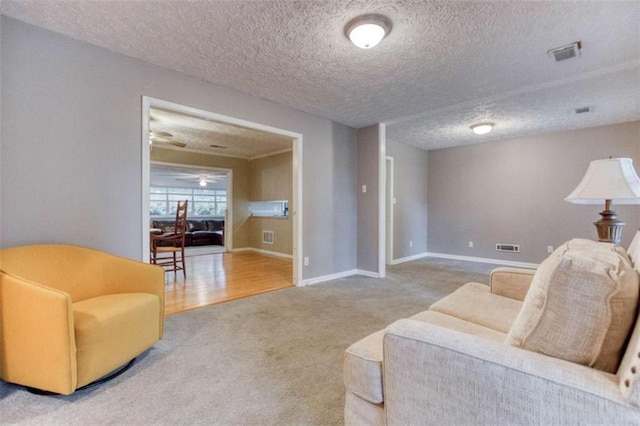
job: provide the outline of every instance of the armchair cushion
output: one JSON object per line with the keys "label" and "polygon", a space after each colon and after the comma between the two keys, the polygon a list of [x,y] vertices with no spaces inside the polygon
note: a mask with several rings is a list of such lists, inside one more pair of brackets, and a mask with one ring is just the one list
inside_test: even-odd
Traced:
{"label": "armchair cushion", "polygon": [[110,372],[129,361],[132,353],[141,353],[154,344],[160,332],[157,319],[160,314],[160,300],[157,295],[146,293],[124,293],[96,297],[72,304],[75,328],[76,352],[78,371],[77,386],[81,387]]}
{"label": "armchair cushion", "polygon": [[635,314],[638,302],[638,277],[625,253],[617,246],[585,240],[575,239],[561,246],[541,264],[535,275],[530,289],[524,301],[522,310],[515,321],[507,339],[511,345],[614,373],[618,367],[622,349],[628,337],[635,320]]}

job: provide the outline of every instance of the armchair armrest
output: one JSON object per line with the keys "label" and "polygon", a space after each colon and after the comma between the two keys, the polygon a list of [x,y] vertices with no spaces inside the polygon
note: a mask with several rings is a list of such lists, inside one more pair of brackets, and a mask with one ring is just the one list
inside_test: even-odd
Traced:
{"label": "armchair armrest", "polygon": [[147,264],[134,260],[100,252],[96,252],[101,258],[100,260],[102,273],[96,274],[96,278],[100,277],[103,288],[101,294],[132,293],[148,293],[157,295],[160,300],[160,337],[163,333],[164,319],[165,277],[165,270],[160,266]]}
{"label": "armchair armrest", "polygon": [[640,420],[640,411],[629,404],[622,395],[615,375],[437,326],[413,320],[399,320],[386,329],[384,340],[384,398],[387,424],[567,424],[613,424],[636,423]]}
{"label": "armchair armrest", "polygon": [[76,348],[71,297],[65,292],[37,284],[2,272],[0,276],[0,372],[2,379],[9,382],[28,383],[33,387],[58,393],[69,394],[75,390],[77,382]]}
{"label": "armchair armrest", "polygon": [[508,268],[502,267],[492,270],[490,277],[490,284],[491,292],[498,295],[503,296],[522,301],[525,297],[527,293],[536,270],[513,268]]}

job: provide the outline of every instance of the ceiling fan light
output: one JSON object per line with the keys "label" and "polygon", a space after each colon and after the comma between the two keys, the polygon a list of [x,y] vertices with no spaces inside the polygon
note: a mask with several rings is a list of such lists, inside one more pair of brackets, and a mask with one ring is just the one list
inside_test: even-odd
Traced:
{"label": "ceiling fan light", "polygon": [[202,178],[199,182],[199,186],[201,187],[205,187],[207,186],[207,182],[203,179]]}
{"label": "ceiling fan light", "polygon": [[391,23],[388,18],[381,15],[362,15],[351,20],[345,27],[345,34],[353,44],[362,49],[368,49],[376,46],[391,30]]}
{"label": "ceiling fan light", "polygon": [[492,131],[493,127],[494,127],[494,123],[480,123],[470,126],[470,128],[475,134],[480,135],[486,134]]}

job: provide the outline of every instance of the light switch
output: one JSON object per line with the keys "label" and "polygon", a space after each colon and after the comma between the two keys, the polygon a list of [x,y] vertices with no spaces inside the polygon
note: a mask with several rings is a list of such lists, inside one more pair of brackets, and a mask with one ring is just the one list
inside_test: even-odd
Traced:
{"label": "light switch", "polygon": [[362,185],[362,193],[366,193],[367,191],[367,185]]}

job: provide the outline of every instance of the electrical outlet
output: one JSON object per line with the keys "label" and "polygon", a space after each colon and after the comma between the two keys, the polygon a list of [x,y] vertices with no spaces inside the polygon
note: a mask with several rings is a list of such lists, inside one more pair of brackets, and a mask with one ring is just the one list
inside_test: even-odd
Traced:
{"label": "electrical outlet", "polygon": [[410,241],[409,243],[409,247],[413,247],[413,241]]}
{"label": "electrical outlet", "polygon": [[308,266],[309,264],[309,257],[304,257],[304,266]]}
{"label": "electrical outlet", "polygon": [[550,245],[548,246],[547,247],[547,251],[549,254],[553,253],[554,247]]}
{"label": "electrical outlet", "polygon": [[474,246],[474,242],[473,241],[469,241],[468,243],[468,247],[471,248],[475,247]]}

